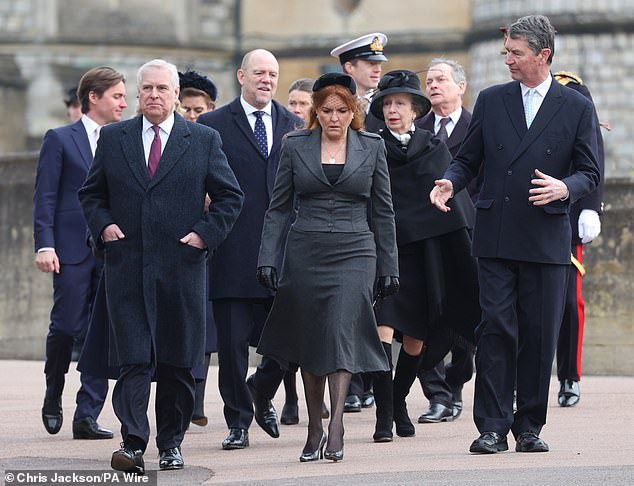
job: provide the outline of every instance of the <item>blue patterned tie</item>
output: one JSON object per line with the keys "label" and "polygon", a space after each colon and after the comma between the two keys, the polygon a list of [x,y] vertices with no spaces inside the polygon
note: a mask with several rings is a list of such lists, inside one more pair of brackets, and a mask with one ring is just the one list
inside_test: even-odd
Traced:
{"label": "blue patterned tie", "polygon": [[534,103],[535,89],[531,88],[526,93],[524,97],[524,103],[525,117],[527,128],[531,128],[530,127],[535,116]]}
{"label": "blue patterned tie", "polygon": [[254,133],[258,146],[260,152],[264,158],[268,158],[268,145],[266,129],[265,125],[262,119],[264,112],[262,111],[255,111],[254,114],[256,118]]}

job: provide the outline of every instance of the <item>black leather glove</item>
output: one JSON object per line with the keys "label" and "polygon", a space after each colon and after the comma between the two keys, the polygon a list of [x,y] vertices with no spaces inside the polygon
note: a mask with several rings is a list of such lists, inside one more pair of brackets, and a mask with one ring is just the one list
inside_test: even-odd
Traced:
{"label": "black leather glove", "polygon": [[276,291],[278,287],[278,280],[277,271],[275,267],[267,266],[262,266],[257,268],[257,279],[260,284],[265,287],[273,291]]}
{"label": "black leather glove", "polygon": [[398,276],[380,276],[378,280],[378,298],[384,298],[394,294],[398,292],[400,285]]}

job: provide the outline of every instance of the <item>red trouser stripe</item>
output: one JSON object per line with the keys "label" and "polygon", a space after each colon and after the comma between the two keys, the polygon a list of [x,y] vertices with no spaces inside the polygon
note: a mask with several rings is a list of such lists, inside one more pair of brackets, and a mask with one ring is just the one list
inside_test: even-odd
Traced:
{"label": "red trouser stripe", "polygon": [[[576,357],[577,363],[576,362],[579,377],[581,377],[582,369],[581,363],[582,359],[582,347],[585,317],[584,310],[585,303],[582,294],[582,275],[579,271],[575,272],[577,281],[576,286],[577,317],[578,318],[577,349]],[[582,244],[577,244],[575,248],[575,258],[583,265],[583,259]]]}

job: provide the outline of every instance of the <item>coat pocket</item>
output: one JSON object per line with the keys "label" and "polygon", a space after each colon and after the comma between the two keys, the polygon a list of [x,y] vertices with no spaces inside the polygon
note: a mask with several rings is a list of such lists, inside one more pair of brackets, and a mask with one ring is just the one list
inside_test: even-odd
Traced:
{"label": "coat pocket", "polygon": [[475,202],[474,207],[477,209],[489,209],[493,206],[494,202],[494,199],[479,199]]}

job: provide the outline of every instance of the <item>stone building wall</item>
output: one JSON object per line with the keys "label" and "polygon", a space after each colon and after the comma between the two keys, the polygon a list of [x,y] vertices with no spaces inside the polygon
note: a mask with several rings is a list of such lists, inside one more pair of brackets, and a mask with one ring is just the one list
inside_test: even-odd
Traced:
{"label": "stone building wall", "polygon": [[257,47],[269,48],[278,56],[281,71],[277,99],[284,103],[288,85],[297,77],[318,76],[325,69],[338,69],[337,61],[329,56],[330,49],[341,42],[371,31],[385,32],[390,38],[385,50],[390,60],[383,69],[423,69],[433,56],[457,58],[466,68],[469,82],[465,102],[471,108],[481,88],[510,79],[501,54],[502,38],[498,28],[522,15],[539,12],[550,16],[559,32],[553,70],[563,69],[579,73],[593,93],[600,119],[609,122],[613,130],[604,133],[606,149],[606,209],[602,236],[587,249],[587,310],[585,372],[634,374],[634,357],[633,243],[634,139],[630,134],[634,121],[634,1],[628,0],[463,0],[442,3],[372,0],[180,0],[0,0],[0,118],[6,122],[0,125],[0,279],[0,358],[16,357],[41,358],[51,302],[51,276],[40,274],[33,266],[31,207],[37,153],[6,155],[30,149],[37,150],[46,129],[66,123],[63,98],[67,89],[76,83],[83,72],[97,65],[108,64],[126,74],[129,106],[124,118],[135,114],[135,69],[150,58],[161,57],[173,62],[180,68],[192,67],[211,76],[219,86],[221,105],[229,101],[238,93],[235,72],[242,52]]}
{"label": "stone building wall", "polygon": [[574,2],[563,0],[472,0],[472,28],[471,35],[474,40],[469,49],[470,65],[470,82],[469,91],[474,102],[480,90],[492,84],[510,80],[501,52],[503,43],[499,27],[507,25],[522,15],[537,13],[548,15],[558,32],[556,37],[552,71],[564,70],[578,73],[592,92],[600,121],[610,123],[611,131],[603,131],[606,153],[606,178],[634,176],[634,140],[631,135],[634,117],[634,55],[634,3],[630,0],[578,0]]}

